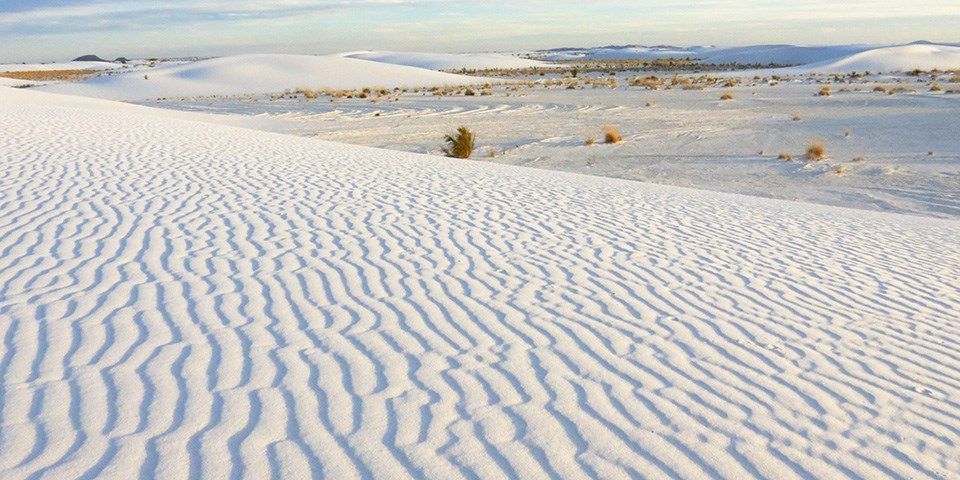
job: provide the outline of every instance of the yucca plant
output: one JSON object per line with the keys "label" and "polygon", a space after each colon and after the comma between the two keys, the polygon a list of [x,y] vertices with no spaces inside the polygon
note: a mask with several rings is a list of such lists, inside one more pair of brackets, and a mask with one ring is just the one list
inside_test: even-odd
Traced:
{"label": "yucca plant", "polygon": [[445,135],[445,141],[448,146],[442,149],[443,153],[448,157],[454,158],[467,159],[471,157],[475,148],[475,136],[466,126],[460,126],[455,133]]}

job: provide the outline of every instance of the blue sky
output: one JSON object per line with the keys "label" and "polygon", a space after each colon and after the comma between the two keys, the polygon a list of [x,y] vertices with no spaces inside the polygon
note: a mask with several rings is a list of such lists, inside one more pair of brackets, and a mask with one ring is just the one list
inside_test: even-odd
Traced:
{"label": "blue sky", "polygon": [[921,40],[960,42],[960,0],[873,0],[785,2],[781,0],[632,1],[546,0],[509,1],[371,0],[171,0],[0,0],[0,62],[64,60],[92,52],[105,57],[127,56],[212,55],[253,52],[324,53],[363,49],[427,51],[483,51],[630,43],[696,45],[738,45],[766,43],[824,44],[839,43],[894,43]]}

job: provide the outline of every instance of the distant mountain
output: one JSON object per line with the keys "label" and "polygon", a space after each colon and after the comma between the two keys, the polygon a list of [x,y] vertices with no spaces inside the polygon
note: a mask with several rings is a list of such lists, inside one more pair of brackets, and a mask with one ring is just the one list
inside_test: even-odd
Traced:
{"label": "distant mountain", "polygon": [[72,61],[81,62],[79,61],[86,62],[109,62],[109,60],[103,59],[96,55],[85,55],[76,58]]}

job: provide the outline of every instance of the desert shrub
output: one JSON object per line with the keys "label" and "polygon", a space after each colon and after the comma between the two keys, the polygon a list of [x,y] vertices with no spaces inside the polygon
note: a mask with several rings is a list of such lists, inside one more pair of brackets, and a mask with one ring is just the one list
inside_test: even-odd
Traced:
{"label": "desert shrub", "polygon": [[824,159],[826,155],[826,149],[824,144],[820,142],[817,142],[810,145],[807,150],[805,154],[805,159],[813,161],[819,161]]}
{"label": "desert shrub", "polygon": [[448,146],[442,149],[443,153],[448,157],[454,158],[467,159],[472,156],[475,146],[475,138],[473,133],[466,126],[460,126],[456,132],[445,136],[445,141]]}
{"label": "desert shrub", "polygon": [[314,99],[318,98],[319,94],[318,92],[310,88],[301,87],[295,91],[301,94],[307,99]]}
{"label": "desert shrub", "polygon": [[596,144],[597,142],[596,138],[590,137],[585,140],[585,145],[591,146]]}
{"label": "desert shrub", "polygon": [[728,92],[726,92],[719,98],[724,101],[732,100],[734,99],[734,95],[732,93]]}
{"label": "desert shrub", "polygon": [[832,91],[830,86],[823,86],[818,93],[818,96],[822,96],[823,97],[832,95]]}
{"label": "desert shrub", "polygon": [[473,89],[469,88],[467,88],[464,93],[465,96],[475,96],[476,94],[476,93]]}
{"label": "desert shrub", "polygon": [[931,85],[930,90],[932,92],[937,92],[942,91],[942,88],[940,84],[939,83],[935,83]]}
{"label": "desert shrub", "polygon": [[949,83],[960,83],[960,75],[955,75],[949,79]]}
{"label": "desert shrub", "polygon": [[791,154],[787,153],[781,153],[777,156],[779,160],[787,161],[791,161],[793,160],[793,156]]}
{"label": "desert shrub", "polygon": [[882,86],[877,86],[873,88],[874,93],[875,92],[883,93],[887,93],[887,88],[886,88]]}
{"label": "desert shrub", "polygon": [[847,173],[848,170],[846,166],[841,164],[836,166],[834,172],[836,175],[841,176]]}
{"label": "desert shrub", "polygon": [[623,139],[620,133],[616,127],[612,126],[605,126],[604,129],[604,138],[605,143],[609,144],[613,144],[622,143]]}

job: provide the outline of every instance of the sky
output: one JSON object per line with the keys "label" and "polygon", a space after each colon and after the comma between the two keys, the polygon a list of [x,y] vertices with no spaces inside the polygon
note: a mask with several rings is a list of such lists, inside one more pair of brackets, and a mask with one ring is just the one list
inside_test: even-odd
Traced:
{"label": "sky", "polygon": [[628,44],[718,45],[725,46],[779,43],[823,45],[849,43],[890,44],[920,40],[960,42],[960,0],[850,0],[846,1],[806,0],[787,2],[780,0],[630,1],[502,0],[352,0],[0,0],[0,62],[18,62],[68,60],[87,53],[105,57],[208,56],[238,53],[331,53],[364,49],[444,52],[528,50],[542,48]]}

